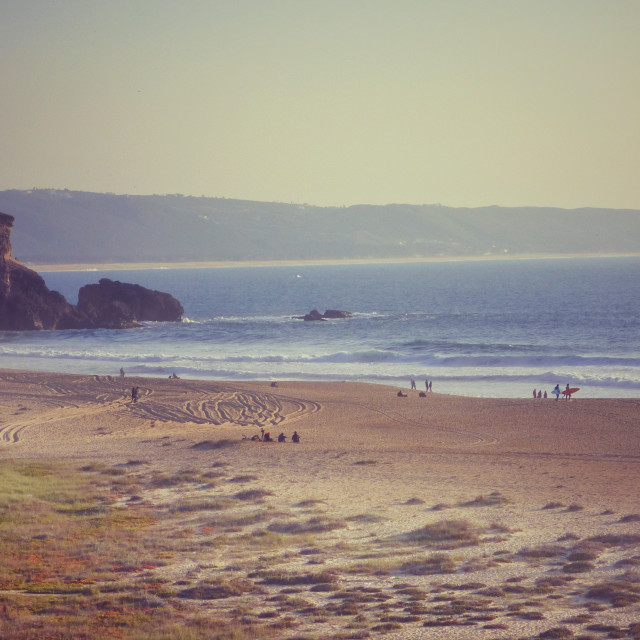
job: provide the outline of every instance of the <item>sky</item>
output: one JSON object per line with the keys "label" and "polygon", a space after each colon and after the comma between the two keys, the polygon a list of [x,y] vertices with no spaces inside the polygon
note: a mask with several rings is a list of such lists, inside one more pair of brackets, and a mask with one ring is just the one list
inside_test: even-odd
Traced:
{"label": "sky", "polygon": [[2,93],[0,132],[0,189],[48,188],[133,194],[180,194],[331,206],[400,203],[458,206],[529,206],[640,208],[640,0],[0,0],[0,89]]}

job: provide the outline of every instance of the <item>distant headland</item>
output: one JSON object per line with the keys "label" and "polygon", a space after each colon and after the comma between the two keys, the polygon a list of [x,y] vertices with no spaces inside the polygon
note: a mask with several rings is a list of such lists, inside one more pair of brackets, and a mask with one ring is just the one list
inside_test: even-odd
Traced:
{"label": "distant headland", "polygon": [[0,210],[16,218],[12,242],[19,261],[38,266],[39,270],[105,268],[197,267],[278,264],[317,264],[426,261],[437,260],[612,256],[616,255],[638,255],[637,240],[640,235],[640,210],[592,208],[566,209],[547,207],[499,207],[456,208],[437,204],[412,205],[399,204],[334,207],[173,195],[136,196],[46,189],[0,191]]}

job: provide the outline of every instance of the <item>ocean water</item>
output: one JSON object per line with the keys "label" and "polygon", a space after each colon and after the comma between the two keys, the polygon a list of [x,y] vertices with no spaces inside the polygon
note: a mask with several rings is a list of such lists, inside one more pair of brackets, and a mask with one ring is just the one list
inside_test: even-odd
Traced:
{"label": "ocean water", "polygon": [[[422,389],[426,378],[433,381],[433,392],[484,397],[530,397],[533,388],[551,391],[556,384],[581,387],[578,397],[640,397],[640,258],[633,258],[434,262],[430,263],[173,269],[41,273],[49,286],[76,303],[79,286],[107,277],[172,293],[186,308],[183,323],[148,323],[138,329],[0,333],[0,367],[47,371],[117,375],[121,366],[131,375],[163,377],[175,372],[183,378],[238,380],[353,380],[407,387],[412,376]],[[294,319],[315,308],[353,311],[354,317],[317,323]]]}

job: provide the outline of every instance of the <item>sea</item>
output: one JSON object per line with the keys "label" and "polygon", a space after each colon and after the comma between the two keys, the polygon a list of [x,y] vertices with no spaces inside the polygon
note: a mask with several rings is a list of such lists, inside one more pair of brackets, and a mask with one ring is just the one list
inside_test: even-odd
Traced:
{"label": "sea", "polygon": [[[430,379],[433,392],[476,397],[532,397],[533,388],[550,393],[556,384],[581,388],[575,398],[640,398],[640,257],[600,258],[479,260],[404,263],[198,268],[168,268],[144,270],[41,272],[49,288],[59,291],[74,304],[80,287],[103,278],[135,283],[174,295],[186,309],[182,323],[146,323],[138,329],[7,332],[0,333],[0,368],[117,376],[121,366],[129,376],[167,377],[175,372],[180,378],[217,380],[318,381],[360,381],[408,389],[412,378],[421,390]],[[310,323],[298,318],[311,310],[337,309],[352,312],[353,317]]]}

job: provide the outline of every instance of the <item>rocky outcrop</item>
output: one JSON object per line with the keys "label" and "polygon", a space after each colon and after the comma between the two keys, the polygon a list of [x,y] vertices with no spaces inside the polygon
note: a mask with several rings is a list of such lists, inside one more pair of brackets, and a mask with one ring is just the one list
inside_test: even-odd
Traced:
{"label": "rocky outcrop", "polygon": [[12,216],[0,212],[0,330],[80,329],[85,328],[128,328],[139,326],[138,321],[152,320],[165,321],[180,321],[183,311],[179,302],[168,294],[150,290],[143,287],[104,280],[97,285],[87,285],[80,290],[79,303],[77,307],[68,303],[62,294],[48,289],[42,277],[13,258],[11,254],[10,235],[14,220]]}
{"label": "rocky outcrop", "polygon": [[135,323],[139,321],[168,321],[173,322],[180,321],[184,312],[182,305],[170,294],[148,289],[139,285],[119,282],[104,278],[97,284],[84,285],[79,291],[78,310],[94,322],[99,322],[104,326],[113,326],[117,327],[119,322]]}
{"label": "rocky outcrop", "polygon": [[14,259],[11,254],[10,236],[14,218],[6,214],[0,214],[0,330],[23,330],[72,328],[80,324],[80,315],[74,307],[68,303],[60,293],[48,289],[43,279],[35,272],[29,269]]}
{"label": "rocky outcrop", "polygon": [[301,319],[307,321],[324,321],[328,319],[345,318],[351,317],[354,315],[350,312],[338,310],[326,310],[323,315],[315,308],[306,315],[297,317],[297,319]]}
{"label": "rocky outcrop", "polygon": [[338,319],[343,318],[348,318],[353,316],[353,313],[347,311],[339,310],[333,310],[325,310],[324,315],[323,313],[324,318],[329,318],[333,319],[338,318]]}

